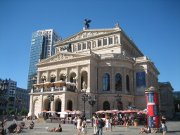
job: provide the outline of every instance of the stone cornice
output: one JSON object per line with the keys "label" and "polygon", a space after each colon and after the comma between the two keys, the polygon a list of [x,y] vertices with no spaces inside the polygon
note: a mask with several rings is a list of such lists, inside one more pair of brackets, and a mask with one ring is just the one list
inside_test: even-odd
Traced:
{"label": "stone cornice", "polygon": [[57,42],[56,45],[57,46],[66,44],[79,41],[86,40],[99,37],[101,36],[105,36],[110,34],[114,34],[121,31],[119,30],[121,29],[113,28],[111,29],[92,29],[84,30],[76,34],[75,34],[64,40]]}
{"label": "stone cornice", "polygon": [[53,56],[41,61],[41,62],[36,65],[39,67],[41,67],[49,65],[53,65],[59,63],[63,64],[64,63],[69,62],[67,63],[81,60],[94,59],[99,59],[99,56],[96,54],[90,51],[88,52],[90,53],[80,53],[82,54],[74,53],[59,53]]}
{"label": "stone cornice", "polygon": [[143,57],[136,59],[136,61],[135,65],[146,64],[149,66],[150,66],[152,67],[147,69],[151,69],[151,68],[155,71],[158,76],[160,73],[152,61],[147,58],[145,55],[144,57]]}

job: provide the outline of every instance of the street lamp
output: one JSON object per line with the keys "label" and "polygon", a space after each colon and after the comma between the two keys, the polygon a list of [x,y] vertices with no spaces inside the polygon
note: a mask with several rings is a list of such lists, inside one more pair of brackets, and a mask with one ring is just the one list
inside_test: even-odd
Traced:
{"label": "street lamp", "polygon": [[91,122],[93,128],[93,107],[96,102],[96,97],[95,96],[91,96],[89,95],[88,101],[91,106],[91,111],[92,109],[91,116]]}
{"label": "street lamp", "polygon": [[[49,109],[50,111],[50,106],[52,101],[54,101],[54,96],[55,95],[52,94],[48,95],[49,103]],[[51,109],[51,111],[52,111],[52,110]]]}
{"label": "street lamp", "polygon": [[84,106],[83,117],[85,117],[85,104],[87,100],[88,102],[88,94],[87,93],[83,93],[81,99],[82,97],[82,100],[84,104]]}
{"label": "street lamp", "polygon": [[118,110],[122,110],[123,109],[121,101],[122,96],[120,95],[122,94],[118,94],[115,96],[117,104],[117,108]]}

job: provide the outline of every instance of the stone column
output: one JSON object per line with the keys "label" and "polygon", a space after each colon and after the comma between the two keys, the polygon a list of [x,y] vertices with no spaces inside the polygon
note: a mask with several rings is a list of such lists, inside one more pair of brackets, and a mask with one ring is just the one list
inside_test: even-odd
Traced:
{"label": "stone column", "polygon": [[33,113],[33,95],[30,95],[29,110],[28,116],[31,116]]}
{"label": "stone column", "polygon": [[51,111],[55,111],[54,101],[50,101],[51,103]]}
{"label": "stone column", "polygon": [[88,66],[87,77],[88,75],[87,80],[87,92],[91,92],[90,87],[91,89],[90,84],[90,75],[91,77],[90,72],[91,74],[90,69],[91,71],[90,67],[90,63]]}
{"label": "stone column", "polygon": [[114,93],[115,93],[115,85],[114,87],[115,83],[114,84],[115,81],[114,68],[112,65],[111,70],[111,86],[110,84],[111,88],[111,92]]}
{"label": "stone column", "polygon": [[122,67],[122,93],[125,93],[126,91],[126,72],[124,67]]}
{"label": "stone column", "polygon": [[77,80],[76,81],[77,85],[77,89],[80,90],[81,89],[81,85],[80,82],[81,84],[81,79],[79,67],[77,65]]}
{"label": "stone column", "polygon": [[40,82],[41,77],[40,76],[40,72],[38,70],[37,75],[37,83],[38,85],[41,81]]}
{"label": "stone column", "polygon": [[51,72],[47,71],[47,77],[46,82],[50,82],[50,73]]}
{"label": "stone column", "polygon": [[58,70],[57,68],[55,72],[56,76],[55,82],[58,81],[58,77],[59,79],[58,74]]}
{"label": "stone column", "polygon": [[64,81],[68,82],[69,80],[69,71],[67,67],[66,69],[66,74],[65,72],[66,76],[66,80]]}
{"label": "stone column", "polygon": [[41,105],[39,106],[41,107],[40,110],[43,111],[43,104],[44,100],[43,99],[43,95],[38,96],[41,98],[39,98],[40,102]]}

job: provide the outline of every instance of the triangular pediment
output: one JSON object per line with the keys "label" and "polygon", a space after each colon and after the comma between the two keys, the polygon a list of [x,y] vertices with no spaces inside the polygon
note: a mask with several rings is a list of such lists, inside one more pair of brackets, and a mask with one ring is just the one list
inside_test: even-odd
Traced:
{"label": "triangular pediment", "polygon": [[102,36],[101,35],[103,36],[105,34],[111,34],[111,33],[119,31],[121,29],[113,28],[111,29],[92,29],[84,30],[78,33],[73,35],[74,36],[71,36],[68,38],[59,42],[59,44],[63,44],[75,41],[84,39],[91,38],[98,36]]}
{"label": "triangular pediment", "polygon": [[70,53],[68,52],[64,53],[60,52],[62,53],[58,53],[46,59],[41,61],[38,65],[49,63],[53,63],[54,62],[68,60],[78,58],[87,57],[85,56],[90,56],[90,54],[85,53],[87,54],[83,53],[79,54],[75,53]]}

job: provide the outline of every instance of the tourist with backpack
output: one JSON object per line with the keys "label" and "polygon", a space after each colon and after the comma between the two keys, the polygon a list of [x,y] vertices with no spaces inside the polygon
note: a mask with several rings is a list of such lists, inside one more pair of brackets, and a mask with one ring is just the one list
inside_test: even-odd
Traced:
{"label": "tourist with backpack", "polygon": [[98,130],[96,134],[99,135],[103,135],[103,128],[105,125],[105,123],[101,117],[100,115],[98,118],[98,127],[97,125],[98,129]]}

